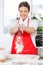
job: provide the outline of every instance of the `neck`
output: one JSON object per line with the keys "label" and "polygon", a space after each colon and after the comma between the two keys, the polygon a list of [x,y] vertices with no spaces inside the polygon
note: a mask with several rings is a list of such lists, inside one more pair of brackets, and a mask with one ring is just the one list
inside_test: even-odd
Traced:
{"label": "neck", "polygon": [[24,23],[24,21],[26,19],[22,19]]}
{"label": "neck", "polygon": [[27,18],[23,19],[22,19],[24,23],[24,20],[25,20],[29,17],[25,17]]}

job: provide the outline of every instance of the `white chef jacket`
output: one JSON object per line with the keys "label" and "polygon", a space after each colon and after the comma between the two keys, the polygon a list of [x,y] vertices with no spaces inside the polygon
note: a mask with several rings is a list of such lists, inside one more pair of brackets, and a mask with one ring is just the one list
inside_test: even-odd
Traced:
{"label": "white chef jacket", "polygon": [[[29,25],[29,27],[33,27],[37,30],[38,25],[38,24],[37,20],[30,20],[29,17],[28,17],[23,21],[21,17],[19,23],[21,26],[23,24],[25,26]],[[37,34],[37,32],[38,31],[35,32],[29,35],[31,35],[31,38],[35,47],[36,47],[35,37]],[[29,19],[29,23],[28,24],[28,19]]]}

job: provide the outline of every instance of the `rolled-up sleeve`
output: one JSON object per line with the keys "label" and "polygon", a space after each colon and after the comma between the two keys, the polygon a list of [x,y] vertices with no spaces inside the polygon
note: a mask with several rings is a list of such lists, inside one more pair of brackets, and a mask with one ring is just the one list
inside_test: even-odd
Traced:
{"label": "rolled-up sleeve", "polygon": [[29,24],[30,27],[34,27],[37,31],[38,24],[38,21],[36,20],[31,20]]}

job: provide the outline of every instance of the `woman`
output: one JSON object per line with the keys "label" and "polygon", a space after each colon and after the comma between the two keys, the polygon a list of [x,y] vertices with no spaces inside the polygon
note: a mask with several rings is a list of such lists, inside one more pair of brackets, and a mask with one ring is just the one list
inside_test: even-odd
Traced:
{"label": "woman", "polygon": [[[26,2],[21,2],[19,5],[18,10],[20,15],[20,19],[18,20],[17,27],[16,28],[12,27],[10,31],[11,34],[15,34],[14,35],[12,43],[11,53],[14,54],[37,54],[37,50],[35,44],[35,33],[37,29],[37,25],[36,27],[37,23],[35,21],[35,23],[30,21],[29,16],[28,17],[30,10],[30,5]],[[34,37],[34,41],[33,39]]]}

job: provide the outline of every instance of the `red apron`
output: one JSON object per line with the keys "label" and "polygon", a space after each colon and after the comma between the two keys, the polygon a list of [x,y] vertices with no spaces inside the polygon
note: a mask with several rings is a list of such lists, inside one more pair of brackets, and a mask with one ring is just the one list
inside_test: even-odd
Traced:
{"label": "red apron", "polygon": [[[34,45],[31,38],[30,34],[24,31],[23,34],[21,34],[21,36],[24,47],[21,53],[20,51],[18,54],[37,54],[37,50]],[[11,50],[11,54],[16,54],[16,53],[15,45],[16,47],[15,43],[17,38],[18,33],[20,32],[23,33],[21,31],[18,31],[13,38],[12,46]]]}

